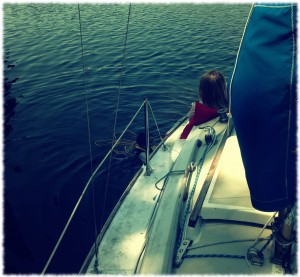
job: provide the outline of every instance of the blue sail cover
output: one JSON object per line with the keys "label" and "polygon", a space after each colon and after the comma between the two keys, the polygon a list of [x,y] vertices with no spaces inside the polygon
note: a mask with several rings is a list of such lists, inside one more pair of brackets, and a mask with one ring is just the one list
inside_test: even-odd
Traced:
{"label": "blue sail cover", "polygon": [[240,147],[253,207],[262,211],[277,211],[292,206],[296,199],[296,89],[297,85],[296,62],[296,31],[297,25],[296,20],[297,4],[269,4],[253,5],[246,25],[233,72],[228,82],[231,111]]}

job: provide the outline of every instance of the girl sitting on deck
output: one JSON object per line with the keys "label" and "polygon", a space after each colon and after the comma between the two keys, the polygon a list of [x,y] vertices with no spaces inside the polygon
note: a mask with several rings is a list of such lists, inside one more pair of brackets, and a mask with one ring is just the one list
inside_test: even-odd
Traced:
{"label": "girl sitting on deck", "polygon": [[215,70],[212,70],[202,76],[200,82],[199,89],[199,93],[200,101],[193,103],[190,111],[189,112],[189,123],[185,127],[179,139],[186,139],[193,127],[203,123],[212,119],[218,116],[218,110],[223,109],[227,109],[228,105],[226,89],[226,82],[224,76],[219,72]]}

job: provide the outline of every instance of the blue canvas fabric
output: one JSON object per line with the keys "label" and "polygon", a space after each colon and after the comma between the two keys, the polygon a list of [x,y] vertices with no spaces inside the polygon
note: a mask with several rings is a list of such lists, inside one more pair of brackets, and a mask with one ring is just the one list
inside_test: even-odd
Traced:
{"label": "blue canvas fabric", "polygon": [[231,111],[240,147],[253,207],[262,211],[278,211],[293,205],[296,198],[296,90],[297,76],[296,71],[297,67],[296,62],[296,17],[297,8],[296,4],[260,4],[256,4],[253,8],[247,24],[237,57],[235,67],[229,81],[229,90]]}

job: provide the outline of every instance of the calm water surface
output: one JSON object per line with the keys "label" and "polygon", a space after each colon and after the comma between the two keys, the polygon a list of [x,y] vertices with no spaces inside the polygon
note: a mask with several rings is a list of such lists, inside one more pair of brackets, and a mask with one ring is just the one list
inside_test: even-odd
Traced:
{"label": "calm water surface", "polygon": [[[78,5],[73,4],[7,4],[3,4],[4,30],[4,76],[5,80],[4,173],[4,273],[41,273],[45,264],[77,201],[91,173],[89,149],[89,132],[90,136],[93,168],[95,168],[109,149],[109,144],[97,146],[96,141],[111,140],[112,136],[119,89],[121,68],[129,6],[124,4],[80,4],[83,47],[81,49]],[[121,132],[128,123],[147,95],[162,134],[166,133],[178,119],[188,111],[190,104],[197,96],[199,76],[209,69],[219,69],[227,77],[231,72],[245,22],[250,9],[250,5],[232,4],[134,4],[131,8],[129,28],[116,128],[116,132]],[[77,272],[93,242],[94,232],[92,188],[87,192],[47,272],[66,273]],[[121,155],[112,157],[110,171],[107,163],[101,168],[94,181],[96,215],[98,231],[139,166],[135,157]],[[134,134],[143,129],[143,114],[134,121],[130,129]],[[85,81],[81,57],[82,50],[84,55]],[[155,132],[153,118],[149,125]],[[130,132],[128,139],[133,140],[134,136]],[[90,130],[87,123],[87,106]]]}

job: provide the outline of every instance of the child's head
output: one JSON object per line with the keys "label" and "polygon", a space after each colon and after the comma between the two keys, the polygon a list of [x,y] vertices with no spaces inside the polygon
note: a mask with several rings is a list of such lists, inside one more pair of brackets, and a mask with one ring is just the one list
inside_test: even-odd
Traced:
{"label": "child's head", "polygon": [[203,104],[209,107],[218,109],[227,108],[228,104],[228,102],[226,98],[226,82],[224,76],[219,72],[215,70],[214,70],[204,74],[201,78],[199,88],[199,95],[202,100]]}

